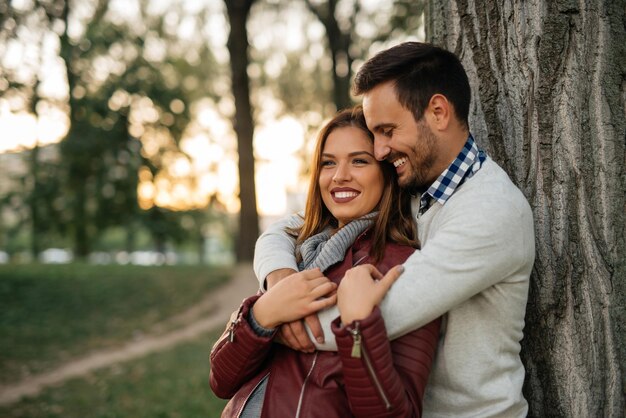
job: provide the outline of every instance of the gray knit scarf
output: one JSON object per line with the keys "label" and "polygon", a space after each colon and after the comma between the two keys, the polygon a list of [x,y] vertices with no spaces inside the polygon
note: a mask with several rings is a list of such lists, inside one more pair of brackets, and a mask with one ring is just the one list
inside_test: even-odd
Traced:
{"label": "gray knit scarf", "polygon": [[318,267],[323,272],[328,268],[338,262],[343,260],[346,252],[362,232],[363,232],[372,225],[378,212],[371,212],[371,213],[350,222],[333,234],[330,227],[319,233],[310,237],[297,247],[295,251],[300,251],[302,256],[302,260],[298,265],[300,271],[307,269],[312,269]]}

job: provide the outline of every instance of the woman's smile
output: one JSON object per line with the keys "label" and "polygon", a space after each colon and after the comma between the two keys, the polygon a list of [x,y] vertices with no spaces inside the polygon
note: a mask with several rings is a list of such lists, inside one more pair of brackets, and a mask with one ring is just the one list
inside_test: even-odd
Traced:
{"label": "woman's smile", "polygon": [[351,201],[359,196],[360,192],[354,189],[350,188],[335,188],[331,190],[331,194],[335,202],[340,203],[346,203]]}

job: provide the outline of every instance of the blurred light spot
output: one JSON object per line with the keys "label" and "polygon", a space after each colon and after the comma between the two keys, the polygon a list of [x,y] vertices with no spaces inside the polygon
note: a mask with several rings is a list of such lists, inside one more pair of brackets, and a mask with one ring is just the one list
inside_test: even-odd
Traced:
{"label": "blurred light spot", "polygon": [[176,114],[178,114],[182,113],[185,109],[185,105],[183,101],[179,99],[175,99],[171,101],[169,106],[171,111]]}

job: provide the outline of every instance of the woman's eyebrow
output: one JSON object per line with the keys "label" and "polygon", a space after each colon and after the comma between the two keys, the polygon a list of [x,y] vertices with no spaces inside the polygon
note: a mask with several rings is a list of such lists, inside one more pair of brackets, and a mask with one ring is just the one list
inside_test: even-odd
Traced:
{"label": "woman's eyebrow", "polygon": [[374,158],[374,155],[371,153],[367,151],[357,151],[347,154],[352,157],[355,156],[365,154],[370,156]]}
{"label": "woman's eyebrow", "polygon": [[[365,154],[366,155],[368,155],[374,158],[374,156],[372,153],[362,150],[364,151],[355,151],[348,154],[349,157],[352,157]],[[330,153],[322,153],[322,157],[333,158],[335,158],[335,155]]]}

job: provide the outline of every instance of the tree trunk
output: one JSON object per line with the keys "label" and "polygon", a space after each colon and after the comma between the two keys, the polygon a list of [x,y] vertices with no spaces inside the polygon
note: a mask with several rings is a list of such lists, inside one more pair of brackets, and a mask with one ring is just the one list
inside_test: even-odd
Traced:
{"label": "tree trunk", "polygon": [[[68,187],[72,195],[73,200],[71,205],[72,215],[73,247],[75,259],[86,259],[90,249],[86,211],[86,200],[85,181],[87,176],[81,168],[83,165],[80,161],[77,165],[72,158],[68,163],[68,170],[70,174],[68,180]],[[77,51],[69,36],[69,23],[70,7],[69,0],[61,1],[62,10],[61,18],[64,23],[64,31],[60,37],[60,55],[65,65],[69,96],[69,108],[70,126],[68,132],[61,146],[61,153],[65,154],[64,150],[75,146],[74,142],[89,140],[76,134],[77,110],[76,101],[73,95],[74,90],[77,84],[77,76],[74,68],[77,58]]]}
{"label": "tree trunk", "polygon": [[[40,240],[41,238],[42,223],[40,206],[41,200],[41,190],[40,167],[39,158],[40,160],[40,152],[39,137],[37,137],[35,145],[29,155],[29,159],[28,163],[31,180],[28,203],[29,201],[31,220],[31,240],[30,244],[31,252],[34,261],[38,260],[41,250]],[[39,92],[41,81],[38,75],[33,86],[32,95],[30,102],[30,113],[36,116],[37,120],[39,119],[39,112],[37,108],[41,100]],[[38,47],[41,48],[43,43],[41,40]],[[39,63],[41,66],[41,57]]]}
{"label": "tree trunk", "polygon": [[247,69],[249,62],[249,46],[246,27],[246,23],[251,7],[255,0],[225,0],[230,26],[230,31],[228,42],[232,75],[232,91],[234,96],[236,108],[234,126],[238,139],[240,199],[241,205],[239,220],[239,231],[236,246],[236,256],[238,262],[249,261],[253,259],[255,245],[259,232],[255,187],[255,164],[253,150],[253,140],[254,128],[252,110],[250,99],[250,84]]}
{"label": "tree trunk", "polygon": [[458,0],[449,2],[430,1],[427,10],[427,38],[456,53],[467,69],[473,92],[470,126],[477,140],[507,172],[528,198],[534,212],[537,254],[531,282],[522,355],[527,370],[525,393],[530,405],[530,417],[624,417],[625,304],[625,184],[626,43],[624,1],[556,0],[478,2]]}
{"label": "tree trunk", "polygon": [[40,232],[42,228],[39,204],[40,204],[40,194],[41,184],[39,170],[39,155],[40,147],[38,141],[31,151],[29,157],[29,170],[32,181],[29,200],[31,219],[31,243],[30,241],[31,254],[34,261],[38,260],[41,250],[40,240],[41,236]]}
{"label": "tree trunk", "polygon": [[[85,260],[91,250],[90,221],[87,206],[87,201],[90,196],[87,187],[88,179],[92,171],[86,155],[80,155],[84,150],[89,148],[84,144],[91,139],[78,129],[79,121],[79,111],[74,93],[75,89],[78,84],[79,76],[76,69],[80,56],[80,48],[73,43],[69,35],[70,16],[71,6],[69,0],[58,1],[57,7],[62,11],[60,17],[64,24],[64,30],[60,37],[60,56],[63,60],[65,65],[69,97],[68,101],[69,109],[70,126],[68,132],[61,145],[62,158],[67,165],[69,174],[67,182],[69,191],[73,200],[71,205],[72,215],[72,226],[74,246],[74,258],[81,260]],[[98,0],[94,15],[91,20],[91,25],[103,18],[107,10],[109,0]]]}
{"label": "tree trunk", "polygon": [[[337,0],[330,0],[326,3],[315,4],[309,0],[306,0],[306,4],[310,11],[315,15],[325,28],[327,41],[329,45],[333,66],[332,74],[333,78],[333,100],[337,110],[341,110],[351,107],[353,103],[350,94],[350,85],[352,73],[352,64],[354,60],[350,53],[350,46],[352,42],[350,31],[345,32],[341,30],[339,23],[336,18],[335,14],[337,6]],[[359,6],[358,1],[354,7]]]}

